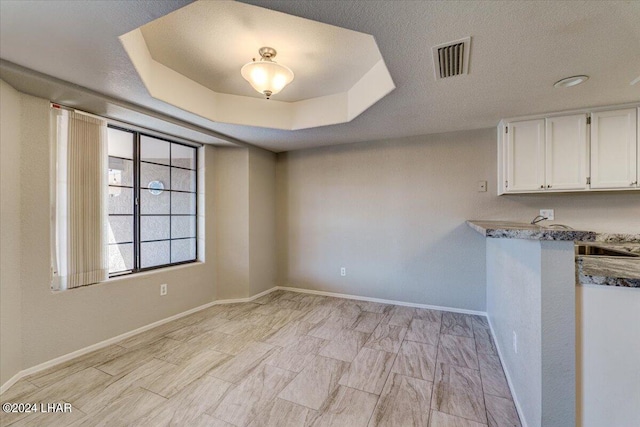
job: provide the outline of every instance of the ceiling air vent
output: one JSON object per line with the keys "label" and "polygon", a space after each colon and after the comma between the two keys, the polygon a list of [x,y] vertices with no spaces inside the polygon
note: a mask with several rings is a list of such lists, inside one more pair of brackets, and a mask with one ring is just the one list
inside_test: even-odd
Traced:
{"label": "ceiling air vent", "polygon": [[470,47],[470,42],[471,38],[469,37],[460,40],[439,45],[432,48],[433,54],[436,80],[454,76],[463,75],[468,73],[468,66]]}

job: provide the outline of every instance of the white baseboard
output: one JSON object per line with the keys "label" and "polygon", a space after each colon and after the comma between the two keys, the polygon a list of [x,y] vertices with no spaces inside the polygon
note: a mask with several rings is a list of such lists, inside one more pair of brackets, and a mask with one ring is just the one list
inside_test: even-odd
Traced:
{"label": "white baseboard", "polygon": [[436,310],[477,315],[486,317],[486,312],[480,311],[441,306],[413,303],[407,302],[360,296],[331,292],[305,289],[286,286],[276,286],[277,289],[281,290],[318,295],[335,297],[349,299],[388,304],[418,308],[432,309]]}
{"label": "white baseboard", "polygon": [[523,413],[522,409],[517,396],[515,392],[512,380],[509,372],[504,361],[500,347],[494,330],[493,325],[488,315],[487,314],[487,318],[490,328],[490,329],[503,370],[516,408],[520,421],[522,427],[529,427]]}
{"label": "white baseboard", "polygon": [[64,355],[23,370],[17,373],[0,387],[0,395],[22,378],[44,370],[54,366],[124,340],[132,336],[172,321],[189,315],[215,305],[249,302],[275,291],[278,287],[274,287],[265,291],[247,298],[230,299],[214,301],[157,321],[133,330],[94,344]]}

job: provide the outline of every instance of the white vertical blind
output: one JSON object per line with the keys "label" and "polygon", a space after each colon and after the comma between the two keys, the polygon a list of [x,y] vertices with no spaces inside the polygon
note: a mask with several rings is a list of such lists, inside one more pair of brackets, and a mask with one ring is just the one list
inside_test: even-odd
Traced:
{"label": "white vertical blind", "polygon": [[60,290],[68,289],[99,282],[108,279],[107,217],[108,213],[107,182],[108,178],[107,153],[107,122],[101,119],[83,114],[54,108],[52,113],[56,123],[56,135],[54,139],[56,159],[55,221],[54,288]]}

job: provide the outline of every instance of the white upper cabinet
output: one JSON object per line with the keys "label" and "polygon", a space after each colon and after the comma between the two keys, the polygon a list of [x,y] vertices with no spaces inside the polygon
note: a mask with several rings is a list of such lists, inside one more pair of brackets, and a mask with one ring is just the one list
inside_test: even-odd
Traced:
{"label": "white upper cabinet", "polygon": [[545,189],[550,190],[583,190],[587,188],[588,166],[587,119],[587,114],[545,118],[546,132],[545,157]]}
{"label": "white upper cabinet", "polygon": [[636,104],[617,107],[606,107],[588,110],[584,109],[563,115],[551,114],[536,116],[526,119],[502,120],[498,127],[498,194],[513,193],[573,192],[623,190],[640,190],[640,107]]}
{"label": "white upper cabinet", "polygon": [[532,192],[565,190],[583,190],[587,188],[588,157],[587,130],[587,114],[580,114],[535,120],[508,122],[505,129],[506,145],[505,151],[506,159],[505,192]]}
{"label": "white upper cabinet", "polygon": [[638,188],[638,161],[637,112],[635,108],[610,111],[597,112],[592,114],[591,133],[591,188],[604,189]]}
{"label": "white upper cabinet", "polygon": [[505,188],[507,192],[515,192],[539,190],[544,187],[544,175],[545,123],[543,119],[507,123],[506,131],[506,177]]}

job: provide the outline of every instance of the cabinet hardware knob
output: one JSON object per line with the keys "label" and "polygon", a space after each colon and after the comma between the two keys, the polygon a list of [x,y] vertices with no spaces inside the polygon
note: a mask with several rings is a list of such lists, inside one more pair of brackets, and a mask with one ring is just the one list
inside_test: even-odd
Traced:
{"label": "cabinet hardware knob", "polygon": [[541,185],[540,188],[543,189],[544,189],[544,185]]}
{"label": "cabinet hardware knob", "polygon": [[551,188],[552,186],[551,185],[547,185],[547,188]]}
{"label": "cabinet hardware knob", "polygon": [[639,184],[637,183],[639,182],[635,181],[631,183],[632,186],[635,185]]}

